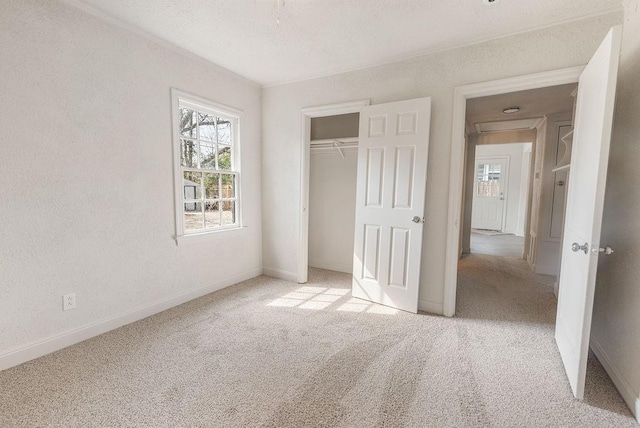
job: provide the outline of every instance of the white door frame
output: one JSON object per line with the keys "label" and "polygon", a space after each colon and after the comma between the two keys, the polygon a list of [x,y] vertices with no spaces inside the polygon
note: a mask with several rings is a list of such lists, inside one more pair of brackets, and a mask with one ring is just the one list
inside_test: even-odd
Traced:
{"label": "white door frame", "polygon": [[585,65],[568,68],[467,85],[454,88],[450,175],[447,234],[445,264],[443,315],[451,317],[455,314],[457,283],[457,270],[459,255],[459,241],[462,212],[462,201],[465,148],[465,130],[466,100],[468,99],[519,91],[573,83],[577,83]]}
{"label": "white door frame", "polygon": [[344,114],[357,113],[365,106],[371,104],[369,99],[350,102],[305,108],[302,109],[302,134],[301,141],[302,143],[300,165],[301,163],[300,184],[299,231],[298,260],[297,283],[306,283],[308,278],[308,262],[309,240],[308,234],[309,222],[309,215],[308,211],[309,201],[310,154],[310,144],[311,118],[331,116]]}
{"label": "white door frame", "polygon": [[475,196],[475,186],[477,182],[477,164],[479,161],[496,160],[504,161],[505,169],[501,174],[501,188],[503,195],[503,203],[501,223],[500,228],[500,232],[504,231],[506,224],[508,197],[508,191],[510,168],[510,155],[486,156],[482,156],[478,157],[476,151],[476,156],[474,160],[474,187],[472,197],[472,222],[473,220],[473,209],[474,205],[473,200]]}

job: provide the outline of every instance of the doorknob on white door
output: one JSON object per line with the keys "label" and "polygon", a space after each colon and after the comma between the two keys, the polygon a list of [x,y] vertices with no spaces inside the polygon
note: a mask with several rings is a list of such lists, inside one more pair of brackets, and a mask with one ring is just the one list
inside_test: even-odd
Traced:
{"label": "doorknob on white door", "polygon": [[424,222],[424,219],[419,217],[420,216],[414,216],[412,219],[413,222],[416,223]]}
{"label": "doorknob on white door", "polygon": [[574,252],[583,251],[586,255],[588,252],[588,243],[581,245],[577,243],[573,243],[571,247],[572,251]]}

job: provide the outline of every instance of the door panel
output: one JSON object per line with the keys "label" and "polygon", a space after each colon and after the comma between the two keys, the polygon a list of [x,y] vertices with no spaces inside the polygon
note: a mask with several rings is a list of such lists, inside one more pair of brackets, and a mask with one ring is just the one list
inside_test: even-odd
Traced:
{"label": "door panel", "polygon": [[384,173],[384,148],[374,148],[372,149],[367,149],[367,163],[366,167],[367,171],[366,186],[366,207],[380,207],[382,203],[383,173]]}
{"label": "door panel", "polygon": [[365,224],[364,242],[363,249],[363,263],[362,278],[377,281],[379,277],[380,241],[380,235],[381,227],[378,225]]}
{"label": "door panel", "polygon": [[414,154],[414,147],[397,147],[395,156],[396,158],[394,185],[394,208],[411,208],[412,195],[413,189],[413,176]]}
{"label": "door panel", "polygon": [[354,247],[353,296],[412,312],[417,312],[422,240],[431,104],[430,98],[417,99],[366,107],[360,112],[356,208],[356,229]]}
{"label": "door panel", "polygon": [[[609,33],[596,52],[579,79],[574,136],[568,187],[567,206],[564,235],[562,243],[562,254],[555,337],[571,387],[576,398],[583,399],[585,382],[597,264],[607,170],[621,38],[621,27],[615,27]],[[577,248],[571,248],[575,242]]]}
{"label": "door panel", "polygon": [[389,285],[405,288],[407,287],[407,271],[408,253],[410,230],[406,228],[392,227],[391,234],[391,257]]}

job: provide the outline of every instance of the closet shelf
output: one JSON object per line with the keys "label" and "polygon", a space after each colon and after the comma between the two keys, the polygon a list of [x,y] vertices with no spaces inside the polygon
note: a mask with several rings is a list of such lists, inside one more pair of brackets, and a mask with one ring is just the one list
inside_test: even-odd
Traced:
{"label": "closet shelf", "polygon": [[561,138],[562,141],[566,143],[568,143],[573,137],[574,130],[572,128],[569,132],[562,137]]}
{"label": "closet shelf", "polygon": [[552,172],[558,172],[571,169],[570,168],[570,164],[565,165],[561,166],[560,166],[553,169],[552,168]]}
{"label": "closet shelf", "polygon": [[310,148],[313,150],[318,150],[325,149],[336,150],[344,159],[343,149],[354,148],[358,148],[358,139],[353,137],[351,138],[334,139],[318,140],[312,140],[310,143]]}
{"label": "closet shelf", "polygon": [[326,145],[332,145],[335,143],[340,143],[346,145],[350,143],[358,143],[358,137],[347,137],[343,138],[323,139],[311,140],[310,143],[311,147],[316,147]]}

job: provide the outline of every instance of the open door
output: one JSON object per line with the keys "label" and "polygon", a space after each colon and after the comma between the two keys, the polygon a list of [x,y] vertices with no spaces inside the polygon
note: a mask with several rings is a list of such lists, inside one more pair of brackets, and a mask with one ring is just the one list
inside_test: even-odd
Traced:
{"label": "open door", "polygon": [[583,399],[592,315],[604,198],[613,115],[615,94],[622,32],[620,27],[615,27],[608,34],[581,75],[579,82],[573,144],[568,189],[568,197],[564,235],[562,245],[562,255],[555,337],[571,387],[576,398]]}
{"label": "open door", "polygon": [[417,313],[424,215],[424,210],[431,104],[431,98],[416,99],[365,107],[361,110],[359,132],[353,277],[352,296],[414,313]]}

